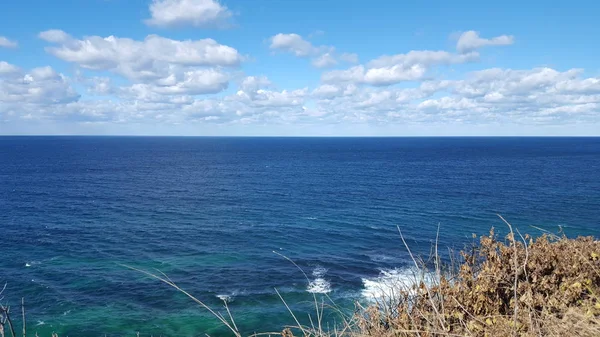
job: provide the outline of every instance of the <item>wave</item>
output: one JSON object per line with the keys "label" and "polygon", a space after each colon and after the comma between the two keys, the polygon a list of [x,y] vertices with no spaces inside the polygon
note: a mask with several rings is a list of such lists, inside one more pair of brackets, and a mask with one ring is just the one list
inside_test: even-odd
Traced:
{"label": "wave", "polygon": [[234,300],[234,296],[232,295],[223,294],[220,294],[216,295],[216,297],[225,302],[229,303],[233,301]]}
{"label": "wave", "polygon": [[307,290],[310,293],[316,293],[325,294],[331,292],[332,290],[330,282],[322,278],[317,278],[309,283]]}
{"label": "wave", "polygon": [[363,288],[361,293],[363,297],[369,300],[388,300],[398,298],[398,291],[407,291],[410,293],[415,290],[413,286],[423,281],[430,286],[433,282],[433,277],[430,275],[424,275],[416,269],[410,268],[406,268],[404,269],[393,269],[381,270],[380,274],[374,278],[362,278]]}
{"label": "wave", "polygon": [[312,274],[315,278],[314,280],[310,281],[307,290],[310,293],[317,293],[324,294],[328,293],[332,291],[331,283],[322,277],[327,273],[327,269],[321,266],[317,266],[312,272]]}

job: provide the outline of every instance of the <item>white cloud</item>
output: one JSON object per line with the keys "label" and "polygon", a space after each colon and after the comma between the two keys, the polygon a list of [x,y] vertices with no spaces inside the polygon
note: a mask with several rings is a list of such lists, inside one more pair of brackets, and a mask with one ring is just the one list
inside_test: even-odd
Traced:
{"label": "white cloud", "polygon": [[271,43],[270,46],[271,49],[286,52],[292,53],[299,57],[313,56],[323,51],[323,49],[327,49],[327,47],[317,47],[313,46],[310,42],[302,38],[300,35],[292,33],[293,34],[286,34],[280,33],[270,38]]}
{"label": "white cloud", "polygon": [[63,75],[58,73],[50,67],[45,67],[35,68],[24,74],[18,67],[2,62],[0,65],[0,69],[10,70],[0,72],[0,108],[4,105],[35,104],[46,105],[61,104],[76,101],[81,97],[70,85],[68,79]]}
{"label": "white cloud", "polygon": [[143,41],[139,41],[127,38],[90,36],[80,40],[74,38],[62,31],[53,30],[40,33],[39,37],[49,42],[59,44],[55,47],[47,47],[46,50],[53,55],[68,62],[76,63],[85,68],[100,70],[109,70],[121,67],[123,72],[141,70],[145,68],[151,68],[158,63],[165,63],[186,66],[238,66],[243,59],[236,49],[228,46],[222,45],[211,39],[179,41],[161,37],[156,35],[149,35]]}
{"label": "white cloud", "polygon": [[346,70],[336,70],[324,73],[321,79],[323,83],[347,83],[368,84],[376,86],[381,86],[393,84],[405,81],[413,81],[421,79],[425,75],[426,68],[418,64],[409,66],[397,65],[386,67],[366,69],[363,65],[355,66]]}
{"label": "white cloud", "polygon": [[109,71],[124,77],[137,86],[137,88],[160,94],[189,94],[193,95],[219,92],[227,88],[230,76],[221,69],[239,66],[243,59],[236,49],[218,43],[211,39],[178,41],[151,34],[142,41],[125,38],[91,36],[78,40],[61,31],[53,30],[40,33],[40,38],[58,45],[46,48],[49,53],[65,61],[77,64],[83,68],[98,71]]}
{"label": "white cloud", "polygon": [[90,86],[89,84],[88,92],[99,95],[108,95],[113,94],[115,90],[113,85],[111,79],[107,77],[94,77],[89,80]]}
{"label": "white cloud", "polygon": [[8,63],[4,61],[0,61],[0,77],[5,76],[12,75],[20,73],[20,68],[14,65]]}
{"label": "white cloud", "polygon": [[268,87],[272,84],[268,78],[264,76],[248,76],[243,79],[240,84],[240,89],[246,92],[255,92],[260,89],[263,88]]}
{"label": "white cloud", "polygon": [[285,90],[279,91],[262,89],[262,87],[271,86],[271,82],[265,77],[247,77],[242,83],[238,92],[234,95],[229,96],[224,99],[227,101],[243,102],[250,107],[285,107],[302,105],[307,97],[308,95],[308,89]]}
{"label": "white cloud", "polygon": [[349,63],[355,63],[359,60],[357,54],[343,53],[338,56],[335,52],[335,48],[331,46],[315,46],[298,34],[293,33],[289,34],[280,33],[270,37],[270,49],[293,54],[298,57],[312,57],[312,65],[318,68],[324,68],[331,67],[338,64],[338,60]]}
{"label": "white cloud", "polygon": [[153,0],[149,9],[152,17],[144,22],[149,25],[165,27],[180,26],[206,27],[224,25],[232,16],[232,12],[225,6],[221,4],[216,0]]}
{"label": "white cloud", "polygon": [[318,98],[330,98],[335,97],[341,94],[342,93],[342,89],[341,87],[328,84],[323,84],[313,90],[312,94]]}
{"label": "white cloud", "polygon": [[357,54],[353,53],[342,53],[339,57],[339,59],[345,62],[350,63],[357,63],[359,62],[359,58]]}
{"label": "white cloud", "polygon": [[461,53],[466,53],[471,52],[482,47],[489,46],[497,46],[510,45],[514,43],[514,36],[503,35],[495,37],[488,39],[480,37],[478,32],[470,30],[462,33],[459,38],[457,42],[456,47],[457,51]]}
{"label": "white cloud", "polygon": [[403,65],[396,65],[391,67],[375,68],[370,69],[365,73],[363,81],[368,84],[374,85],[376,86],[393,84],[404,81],[413,81],[421,79],[424,75],[426,71],[426,67],[416,64],[409,67],[401,66]]}
{"label": "white cloud", "polygon": [[229,76],[223,73],[213,69],[196,69],[183,72],[177,75],[173,75],[161,81],[150,84],[134,84],[130,89],[134,91],[152,92],[163,95],[197,95],[218,93],[224,90],[228,87],[229,80]]}
{"label": "white cloud", "polygon": [[313,58],[312,65],[318,68],[325,68],[333,66],[337,64],[337,62],[331,53],[326,53],[314,59]]}
{"label": "white cloud", "polygon": [[345,83],[347,82],[360,83],[364,82],[365,67],[361,65],[355,66],[345,70],[335,70],[323,73],[321,77],[321,81],[325,83]]}
{"label": "white cloud", "polygon": [[[20,118],[59,119],[118,124],[143,123],[159,123],[166,126],[173,125],[214,123],[224,125],[266,125],[302,123],[308,125],[323,123],[350,125],[357,123],[396,125],[402,124],[463,123],[474,125],[494,123],[520,123],[524,125],[550,125],[571,122],[597,121],[600,107],[600,77],[585,77],[579,69],[563,71],[547,68],[538,68],[526,70],[490,69],[471,73],[459,80],[427,81],[409,88],[357,86],[353,84],[323,84],[311,91],[306,88],[291,90],[265,89],[274,86],[265,76],[250,76],[242,78],[238,92],[227,96],[203,99],[187,93],[211,87],[193,81],[195,77],[190,75],[189,87],[182,86],[184,79],[160,85],[135,84],[112,93],[120,99],[78,100],[78,96],[69,85],[67,78],[47,67],[34,69],[15,78],[2,77],[0,81],[0,113],[4,119],[10,118],[8,111],[20,111]],[[92,81],[101,87],[111,81],[95,77]]]}
{"label": "white cloud", "polygon": [[74,40],[70,35],[65,32],[61,30],[56,29],[52,29],[50,30],[44,31],[40,33],[39,33],[38,37],[48,42],[55,43],[65,43],[70,41],[74,41]]}
{"label": "white cloud", "polygon": [[359,87],[352,95],[343,96],[335,83],[343,76],[345,80],[364,74],[362,66],[358,66],[349,71],[341,71],[333,83],[323,85],[312,92],[317,101],[317,110],[346,121],[393,124],[400,121],[415,123],[468,123],[473,125],[491,123],[505,123],[529,125],[546,125],[587,121],[596,124],[600,115],[600,78],[594,77],[583,78],[581,69],[562,71],[549,68],[537,68],[526,70],[500,69],[488,69],[467,74],[463,80],[435,80],[423,82],[419,86],[412,88]]}
{"label": "white cloud", "polygon": [[[215,128],[249,124],[251,128],[274,125],[304,126],[341,125],[351,129],[353,125],[442,125],[461,123],[472,125],[507,123],[527,125],[560,125],[569,122],[587,122],[600,123],[600,78],[587,75],[582,69],[559,70],[546,67],[527,69],[491,68],[464,74],[452,73],[451,80],[436,79],[435,67],[474,62],[480,58],[477,49],[487,45],[508,44],[505,37],[488,39],[465,37],[456,52],[438,51],[411,51],[403,54],[385,55],[364,63],[322,73],[320,85],[309,88],[281,88],[264,76],[248,76],[238,67],[244,60],[236,49],[218,43],[212,39],[180,41],[152,35],[142,40],[94,36],[75,38],[60,30],[40,32],[40,38],[52,44],[47,50],[51,54],[78,67],[74,76],[77,86],[73,87],[70,78],[47,66],[27,70],[0,60],[0,119],[1,123],[29,120],[57,121],[105,125],[109,128],[126,125],[134,129],[139,125],[162,127],[211,125]],[[279,34],[271,39],[271,48],[309,59],[317,67],[325,68],[344,63],[358,63],[358,56],[354,54],[340,54],[332,46],[316,46],[296,34]],[[236,83],[234,93],[226,93],[230,82]],[[86,91],[82,99],[74,88]],[[220,95],[199,96],[224,92]]]}
{"label": "white cloud", "polygon": [[18,47],[18,43],[15,41],[10,40],[7,38],[3,36],[0,36],[0,47],[9,48],[16,48]]}
{"label": "white cloud", "polygon": [[478,52],[473,52],[462,54],[455,54],[444,51],[425,51],[411,51],[405,54],[385,55],[370,61],[366,66],[355,66],[345,70],[335,70],[323,74],[321,80],[325,83],[345,83],[350,82],[360,84],[367,84],[377,86],[384,86],[406,81],[415,81],[423,79],[428,69],[434,66],[456,64],[471,62],[478,60],[479,56]]}
{"label": "white cloud", "polygon": [[455,54],[445,51],[431,51],[423,50],[421,51],[411,51],[405,54],[399,54],[390,56],[386,55],[380,57],[369,62],[368,66],[373,68],[386,67],[401,65],[408,67],[415,65],[429,66],[436,65],[458,64],[476,61],[479,57],[478,53],[474,52],[465,54]]}
{"label": "white cloud", "polygon": [[[321,80],[326,83],[342,83],[351,82],[359,84],[368,84],[376,86],[384,86],[391,85],[405,81],[415,81],[423,79],[429,69],[435,66],[467,63],[479,60],[479,54],[475,49],[491,45],[505,45],[513,43],[513,37],[504,35],[489,39],[480,38],[477,32],[469,31],[462,34],[457,43],[458,54],[445,51],[414,50],[404,54],[384,55],[370,61],[365,65],[355,66],[345,70],[335,70],[323,74]],[[350,61],[356,58],[346,56]]]}

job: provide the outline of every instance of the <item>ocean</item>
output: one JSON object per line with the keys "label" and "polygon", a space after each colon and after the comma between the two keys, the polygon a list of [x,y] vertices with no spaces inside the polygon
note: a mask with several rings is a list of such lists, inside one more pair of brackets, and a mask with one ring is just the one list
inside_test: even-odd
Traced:
{"label": "ocean", "polygon": [[[354,302],[368,302],[381,291],[386,281],[408,278],[412,262],[400,238],[399,230],[414,254],[429,254],[439,232],[438,245],[441,251],[458,250],[473,242],[472,234],[487,234],[492,227],[505,234],[506,227],[496,214],[500,214],[522,233],[540,235],[541,229],[571,235],[600,235],[600,138],[265,138],[143,137],[0,137],[0,283],[7,283],[1,302],[20,312],[21,297],[25,299],[29,331],[46,337],[53,331],[62,336],[174,336],[228,335],[216,319],[179,292],[124,265],[154,272],[162,272],[191,294],[222,311],[222,299],[226,300],[242,332],[276,331],[295,322],[274,289],[276,289],[304,323],[314,311],[313,295],[352,311]],[[336,315],[327,312],[324,319],[333,326]]]}

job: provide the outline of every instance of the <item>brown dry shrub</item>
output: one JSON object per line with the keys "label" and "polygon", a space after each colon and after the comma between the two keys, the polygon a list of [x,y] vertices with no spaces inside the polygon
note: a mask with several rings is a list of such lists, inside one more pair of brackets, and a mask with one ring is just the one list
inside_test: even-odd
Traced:
{"label": "brown dry shrub", "polygon": [[463,261],[455,276],[441,276],[432,286],[422,282],[411,290],[399,290],[394,305],[372,306],[361,312],[357,318],[357,335],[366,336],[586,336],[600,336],[600,242],[591,237],[581,237],[574,239],[545,235],[534,240],[528,236],[515,239],[514,234],[507,235],[505,242],[499,241],[492,230],[489,236],[481,236],[479,244],[461,253]]}

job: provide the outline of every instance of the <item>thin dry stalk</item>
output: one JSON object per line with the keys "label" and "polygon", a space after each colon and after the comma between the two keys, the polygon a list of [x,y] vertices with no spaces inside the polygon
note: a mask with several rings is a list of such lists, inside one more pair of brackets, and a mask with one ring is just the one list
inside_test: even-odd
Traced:
{"label": "thin dry stalk", "polygon": [[512,246],[514,250],[514,266],[513,264],[514,272],[514,286],[513,284],[514,290],[514,317],[513,319],[515,328],[513,333],[516,337],[518,334],[517,328],[518,324],[518,294],[517,296],[518,290],[518,254],[516,242],[515,235],[513,231],[512,225],[507,221],[499,214],[497,215],[509,228],[511,234],[510,241]]}
{"label": "thin dry stalk", "polygon": [[[427,292],[428,296],[427,296],[433,310],[434,310],[436,318],[437,318],[443,330],[446,331],[446,328],[444,323],[444,319],[440,314],[438,311],[437,307],[434,302],[428,285],[425,284],[425,288]],[[404,238],[400,229],[399,226],[397,226],[401,239],[407,250],[411,258],[414,263],[417,270],[421,270],[417,262]]]}
{"label": "thin dry stalk", "polygon": [[23,335],[23,337],[26,337],[26,325],[25,312],[24,299],[23,297],[21,302],[22,314],[22,323],[23,331],[22,329]]}
{"label": "thin dry stalk", "polygon": [[293,318],[297,325],[297,328],[301,330],[306,337],[308,335],[307,331],[300,323],[291,309],[276,288],[275,291],[281,300],[284,304],[290,314]]}
{"label": "thin dry stalk", "polygon": [[159,276],[151,273],[147,271],[126,265],[120,265],[129,269],[134,270],[151,277],[156,279],[174,288],[180,292],[184,294],[195,302],[200,305],[207,310],[214,316],[220,320],[236,337],[241,337],[241,333],[237,329],[234,322],[230,323],[219,313],[215,311],[203,302],[198,299],[186,291],[181,288],[175,283],[165,276],[165,278]]}

